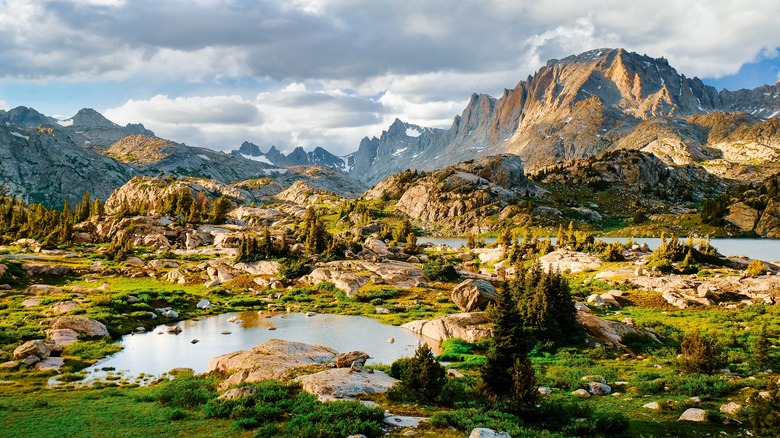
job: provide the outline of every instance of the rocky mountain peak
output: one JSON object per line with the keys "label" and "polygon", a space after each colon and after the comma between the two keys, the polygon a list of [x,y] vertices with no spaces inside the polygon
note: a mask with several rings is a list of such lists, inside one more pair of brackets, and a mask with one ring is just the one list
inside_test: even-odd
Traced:
{"label": "rocky mountain peak", "polygon": [[72,118],[73,126],[79,127],[100,128],[120,128],[120,126],[104,117],[101,113],[91,108],[83,108],[76,113]]}
{"label": "rocky mountain peak", "polygon": [[11,109],[0,116],[0,121],[21,128],[33,128],[41,125],[56,126],[56,120],[50,117],[44,115],[32,108],[21,106]]}
{"label": "rocky mountain peak", "polygon": [[263,154],[260,150],[259,146],[253,143],[246,141],[244,141],[240,146],[238,150],[240,154],[254,157],[258,157]]}

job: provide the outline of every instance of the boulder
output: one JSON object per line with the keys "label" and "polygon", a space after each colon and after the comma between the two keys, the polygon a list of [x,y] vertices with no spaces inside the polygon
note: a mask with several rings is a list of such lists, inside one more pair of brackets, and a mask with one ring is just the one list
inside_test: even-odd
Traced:
{"label": "boulder", "polygon": [[508,433],[504,432],[497,432],[491,429],[485,428],[474,428],[470,433],[469,438],[512,438]]}
{"label": "boulder", "polygon": [[47,357],[36,363],[36,370],[41,371],[58,371],[64,364],[64,359],[61,357]]}
{"label": "boulder", "polygon": [[126,264],[132,266],[136,266],[136,267],[140,266],[144,266],[144,261],[137,257],[128,257],[125,261]]}
{"label": "boulder", "polygon": [[654,410],[659,410],[660,408],[660,404],[657,402],[650,402],[643,405],[642,404],[642,408],[644,408]]}
{"label": "boulder", "polygon": [[602,396],[610,394],[612,390],[610,386],[604,383],[598,382],[588,382],[588,393],[595,396]]}
{"label": "boulder", "polygon": [[380,371],[369,372],[361,371],[353,371],[347,368],[335,368],[299,377],[294,380],[300,384],[303,390],[322,398],[348,398],[377,393],[384,393],[399,381]]}
{"label": "boulder", "polygon": [[451,294],[452,301],[464,312],[472,312],[485,309],[488,304],[496,300],[497,291],[493,285],[486,280],[472,279],[468,279],[455,286]]}
{"label": "boulder", "polygon": [[70,329],[76,332],[84,335],[90,337],[109,336],[109,333],[104,324],[88,317],[77,315],[67,315],[59,317],[55,320],[51,327],[53,329]]}
{"label": "boulder", "polygon": [[39,360],[49,357],[51,352],[44,340],[32,340],[24,343],[13,351],[13,355],[14,359],[21,360],[25,359],[31,356],[36,356]]}
{"label": "boulder", "polygon": [[702,422],[707,421],[707,414],[705,410],[698,408],[689,408],[683,412],[677,421],[683,421]]}
{"label": "boulder", "polygon": [[23,268],[28,276],[35,277],[48,277],[50,276],[59,277],[72,274],[72,270],[66,266],[32,263],[30,264],[24,264]]}
{"label": "boulder", "polygon": [[586,332],[591,339],[602,344],[616,346],[626,348],[621,342],[623,336],[629,333],[645,335],[649,336],[660,344],[660,341],[652,330],[621,322],[603,319],[599,317],[584,305],[576,306],[577,310],[576,318],[578,323]]}
{"label": "boulder", "polygon": [[58,294],[64,292],[61,288],[49,285],[41,284],[34,284],[27,287],[26,293],[31,294],[39,295],[44,294]]}
{"label": "boulder", "polygon": [[235,269],[252,275],[277,276],[282,267],[280,263],[276,261],[261,260],[259,261],[248,263],[237,263],[232,267]]}
{"label": "boulder", "polygon": [[382,240],[370,238],[365,240],[364,245],[363,243],[364,248],[368,249],[374,253],[378,256],[382,257],[386,257],[389,253],[387,246]]}
{"label": "boulder", "polygon": [[29,298],[22,301],[21,305],[26,308],[33,307],[40,305],[40,304],[43,299],[42,297],[37,296],[35,297]]}
{"label": "boulder", "polygon": [[722,413],[734,416],[738,415],[742,410],[743,406],[734,402],[729,402],[729,403],[721,405],[720,410]]}
{"label": "boulder", "polygon": [[63,351],[65,347],[77,341],[78,337],[78,333],[71,329],[46,329],[47,341],[47,345],[51,351],[58,352]]}
{"label": "boulder", "polygon": [[427,337],[436,341],[441,341],[455,337],[471,342],[488,337],[490,334],[489,321],[483,312],[472,312],[468,313],[463,313],[447,315],[431,320],[423,320],[413,321],[400,326],[414,333]]}
{"label": "boulder", "polygon": [[415,436],[416,433],[411,434],[408,432],[414,432],[414,429],[418,428],[423,421],[426,421],[430,418],[426,417],[405,416],[395,415],[386,415],[383,420],[383,424],[386,428],[393,429],[403,429],[408,428],[408,430],[401,435],[406,436]]}
{"label": "boulder", "polygon": [[237,388],[233,388],[218,396],[218,399],[229,400],[235,400],[250,397],[256,393],[256,388],[252,387],[241,387]]}
{"label": "boulder", "polygon": [[51,306],[51,310],[56,314],[60,314],[67,313],[72,311],[81,309],[81,306],[77,303],[73,301],[65,301],[56,303]]}
{"label": "boulder", "polygon": [[216,372],[229,376],[221,385],[226,388],[242,382],[255,382],[270,379],[283,379],[291,369],[303,366],[329,363],[335,359],[337,353],[332,349],[327,347],[277,339],[271,339],[245,351],[239,351],[219,356],[209,362],[208,372]]}
{"label": "boulder", "polygon": [[596,269],[600,268],[602,264],[599,258],[591,254],[566,250],[561,249],[552,252],[538,259],[542,268],[547,272],[554,270],[562,272],[567,270],[571,272],[578,272],[590,269]]}
{"label": "boulder", "polygon": [[353,352],[342,353],[337,355],[334,361],[335,366],[338,368],[344,368],[349,367],[356,361],[364,363],[371,357],[367,353],[360,351],[351,351]]}
{"label": "boulder", "polygon": [[670,304],[680,309],[684,309],[688,307],[688,301],[682,293],[670,290],[668,290],[662,293],[662,297]]}
{"label": "boulder", "polygon": [[586,390],[581,388],[571,392],[573,393],[570,394],[577,396],[577,397],[586,398],[590,397],[590,393]]}
{"label": "boulder", "polygon": [[203,299],[199,301],[196,306],[199,309],[208,309],[212,307],[212,305],[209,300],[205,299]]}

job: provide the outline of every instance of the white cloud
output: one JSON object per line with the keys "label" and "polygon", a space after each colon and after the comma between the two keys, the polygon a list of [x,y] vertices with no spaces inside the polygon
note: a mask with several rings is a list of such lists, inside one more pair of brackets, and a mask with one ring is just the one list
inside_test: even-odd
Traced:
{"label": "white cloud", "polygon": [[9,103],[4,100],[0,100],[0,110],[9,110],[10,108]]}
{"label": "white cloud", "polygon": [[[498,95],[538,69],[548,60],[602,47],[619,47],[666,59],[686,76],[715,77],[736,73],[740,66],[761,56],[775,56],[780,43],[776,20],[780,13],[780,3],[775,0],[717,0],[626,2],[622,0],[569,0],[452,2],[448,0],[418,2],[339,0],[83,0],[0,0],[0,34],[5,42],[0,48],[0,81],[45,81],[115,83],[126,90],[128,81],[139,84],[138,95],[105,113],[119,123],[142,122],[165,138],[228,150],[246,140],[285,148],[325,146],[340,152],[353,151],[363,136],[378,135],[395,118],[427,126],[448,127],[473,92]],[[24,104],[17,95],[11,100]]]}

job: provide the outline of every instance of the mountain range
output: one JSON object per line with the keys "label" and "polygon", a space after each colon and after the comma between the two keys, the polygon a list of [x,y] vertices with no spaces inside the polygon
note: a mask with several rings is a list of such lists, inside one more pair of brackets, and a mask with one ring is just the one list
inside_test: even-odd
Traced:
{"label": "mountain range", "polygon": [[56,120],[24,106],[0,112],[0,187],[27,200],[58,206],[64,200],[77,201],[85,189],[103,199],[135,175],[197,177],[228,183],[282,173],[290,166],[319,166],[335,170],[327,175],[337,178],[350,177],[370,186],[404,169],[436,170],[475,158],[509,153],[521,157],[526,174],[535,173],[620,150],[634,150],[649,154],[671,166],[696,165],[723,179],[760,181],[780,169],[780,83],[762,86],[752,90],[718,91],[699,80],[681,75],[664,59],[628,52],[622,49],[601,49],[546,62],[545,66],[497,98],[474,93],[462,113],[455,117],[449,129],[426,128],[396,119],[379,137],[365,137],[353,153],[340,157],[320,147],[308,152],[299,147],[286,154],[272,146],[264,153],[258,145],[247,141],[228,154],[158,138],[141,124],[116,125],[92,109],[83,109],[67,120]]}

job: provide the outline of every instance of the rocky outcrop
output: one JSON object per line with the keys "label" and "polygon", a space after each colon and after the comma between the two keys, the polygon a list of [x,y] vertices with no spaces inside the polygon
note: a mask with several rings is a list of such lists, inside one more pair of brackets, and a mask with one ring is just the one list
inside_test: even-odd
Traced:
{"label": "rocky outcrop", "polygon": [[451,294],[452,301],[464,312],[471,312],[483,310],[492,302],[496,300],[497,291],[491,283],[485,280],[473,279],[469,279],[455,286]]}
{"label": "rocky outcrop", "polygon": [[343,260],[318,265],[310,274],[300,279],[314,285],[324,282],[330,282],[335,284],[337,288],[344,290],[350,298],[355,295],[361,286],[370,282],[377,284],[386,284],[393,287],[406,288],[419,286],[429,282],[418,265],[410,263],[395,261],[389,261],[381,263],[358,260]]}
{"label": "rocky outcrop", "polygon": [[416,220],[442,227],[449,232],[458,233],[470,232],[477,233],[483,232],[499,225],[487,223],[484,218],[499,213],[518,196],[540,195],[543,191],[528,180],[523,173],[520,157],[508,155],[500,155],[466,162],[427,174],[417,174],[405,172],[395,175],[382,182],[364,195],[363,199],[388,199],[397,196],[398,200],[395,209]]}
{"label": "rocky outcrop", "polygon": [[483,312],[472,312],[447,315],[431,320],[423,320],[413,321],[400,326],[412,332],[426,337],[436,341],[442,341],[451,338],[460,338],[470,342],[485,338],[490,335],[490,326],[489,321]]}
{"label": "rocky outcrop", "polygon": [[759,217],[759,212],[755,209],[741,202],[729,206],[729,213],[723,218],[728,222],[742,231],[748,231],[753,230]]}
{"label": "rocky outcrop", "polygon": [[578,272],[590,269],[597,269],[601,267],[601,260],[597,257],[591,254],[560,249],[552,252],[544,256],[539,258],[539,262],[543,270],[550,272],[551,270],[561,272],[565,271]]}
{"label": "rocky outcrop", "polygon": [[576,318],[578,323],[586,332],[589,338],[593,341],[605,345],[615,346],[627,349],[621,342],[623,337],[628,333],[645,335],[660,343],[655,333],[651,330],[622,322],[607,320],[598,316],[590,310],[587,306],[578,303]]}
{"label": "rocky outcrop", "polygon": [[[744,299],[751,300],[757,300],[769,304],[780,302],[780,276],[774,275],[755,277],[743,277],[738,276],[707,278],[691,278],[672,275],[659,277],[641,276],[627,279],[639,288],[659,293],[669,304],[682,309],[692,305],[703,305],[726,304]],[[776,266],[770,264],[766,266]]]}
{"label": "rocky outcrop", "polygon": [[255,382],[270,379],[283,379],[289,371],[295,368],[312,365],[322,365],[334,360],[337,354],[335,350],[327,347],[277,339],[270,339],[248,350],[235,352],[220,356],[212,360],[208,366],[208,372],[216,372],[229,377],[220,385],[224,388],[244,382]]}
{"label": "rocky outcrop", "polygon": [[767,204],[755,228],[756,233],[764,237],[773,238],[780,238],[780,200],[776,199],[772,199]]}
{"label": "rocky outcrop", "polygon": [[380,371],[354,371],[348,368],[334,368],[316,373],[302,376],[294,380],[300,384],[302,389],[323,399],[344,398],[352,398],[365,395],[385,392],[399,381]]}

